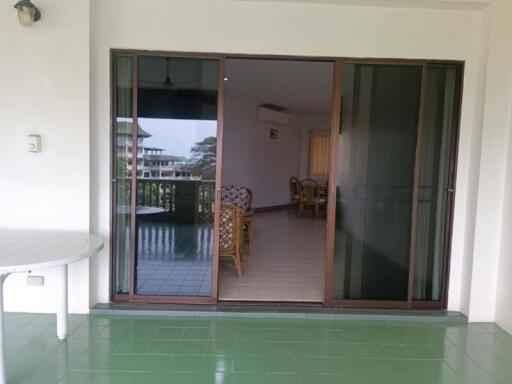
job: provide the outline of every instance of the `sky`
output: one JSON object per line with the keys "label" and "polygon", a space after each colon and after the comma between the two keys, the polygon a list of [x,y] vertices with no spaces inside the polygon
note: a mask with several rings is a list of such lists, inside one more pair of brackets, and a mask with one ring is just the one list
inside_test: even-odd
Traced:
{"label": "sky", "polygon": [[191,153],[190,149],[194,146],[194,144],[201,141],[207,137],[216,136],[217,126],[217,121],[213,120],[189,120],[167,119],[139,118],[138,121],[141,128],[154,136],[144,139],[144,146],[149,147],[156,147],[165,149],[164,154],[168,155],[183,156],[187,158],[191,158]]}

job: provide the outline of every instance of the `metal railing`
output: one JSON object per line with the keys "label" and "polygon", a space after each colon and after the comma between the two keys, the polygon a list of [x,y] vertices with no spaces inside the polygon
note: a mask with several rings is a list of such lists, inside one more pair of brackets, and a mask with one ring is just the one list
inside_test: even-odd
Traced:
{"label": "metal railing", "polygon": [[190,221],[211,222],[213,218],[215,191],[215,181],[193,180],[174,180],[155,178],[139,178],[137,181],[137,206],[148,207],[161,208],[166,212],[162,215],[167,219],[178,221]]}

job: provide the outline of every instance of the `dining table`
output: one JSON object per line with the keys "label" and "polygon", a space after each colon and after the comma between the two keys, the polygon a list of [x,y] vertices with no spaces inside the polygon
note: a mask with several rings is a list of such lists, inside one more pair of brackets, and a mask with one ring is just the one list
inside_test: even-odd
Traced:
{"label": "dining table", "polygon": [[102,237],[84,232],[48,230],[0,229],[0,384],[6,384],[5,347],[3,294],[4,284],[9,275],[16,273],[24,273],[51,268],[56,268],[56,284],[57,288],[56,309],[56,330],[57,338],[61,340],[67,338],[68,326],[68,265],[90,257],[99,252],[103,247],[103,241]]}

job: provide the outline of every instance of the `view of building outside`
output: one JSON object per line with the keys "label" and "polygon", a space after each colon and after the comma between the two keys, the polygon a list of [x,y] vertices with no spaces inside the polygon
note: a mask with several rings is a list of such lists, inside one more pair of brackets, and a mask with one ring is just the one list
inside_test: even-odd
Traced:
{"label": "view of building outside", "polygon": [[[216,138],[217,122],[209,120],[189,120],[140,118],[137,137],[137,177],[147,179],[186,180],[214,180],[216,163]],[[131,177],[133,161],[132,123],[120,117],[117,124],[117,171],[126,170],[126,177]]]}

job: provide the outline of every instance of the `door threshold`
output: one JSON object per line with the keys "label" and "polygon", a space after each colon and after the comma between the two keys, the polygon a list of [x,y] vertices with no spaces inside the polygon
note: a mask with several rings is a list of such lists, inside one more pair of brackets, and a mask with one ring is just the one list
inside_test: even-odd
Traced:
{"label": "door threshold", "polygon": [[320,305],[282,305],[277,306],[264,303],[257,305],[247,305],[243,303],[229,304],[222,303],[215,305],[184,305],[162,304],[109,303],[111,304],[96,304],[90,311],[90,315],[109,316],[121,315],[132,316],[188,317],[247,318],[274,319],[319,320],[383,321],[406,321],[430,323],[459,324],[467,323],[467,319],[462,313],[440,310],[403,310],[395,309],[391,310],[336,308],[327,308]]}
{"label": "door threshold", "polygon": [[217,306],[229,306],[264,307],[285,308],[304,307],[324,307],[323,302],[319,301],[276,301],[254,300],[225,300],[219,299]]}

